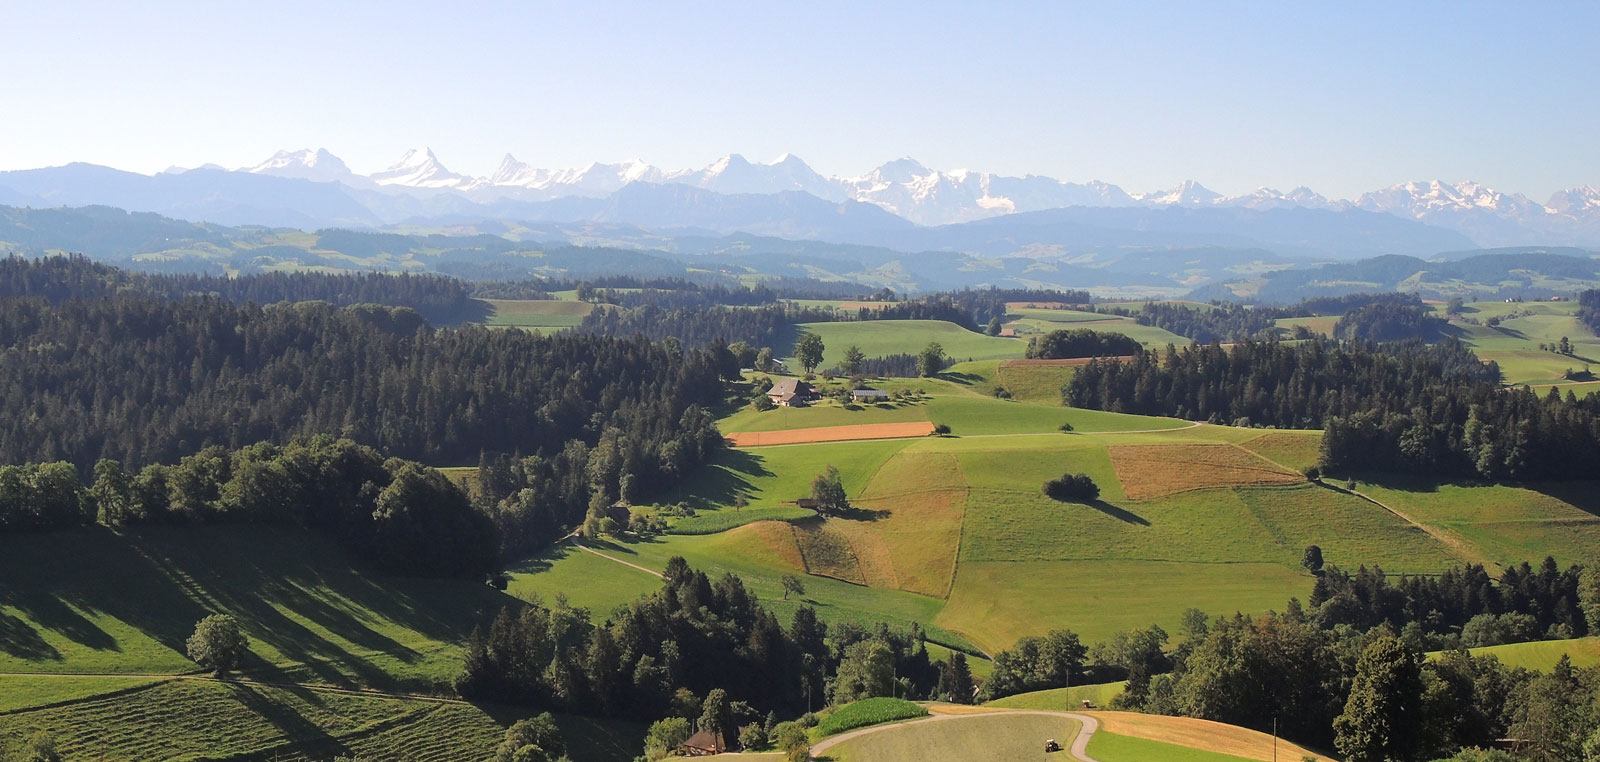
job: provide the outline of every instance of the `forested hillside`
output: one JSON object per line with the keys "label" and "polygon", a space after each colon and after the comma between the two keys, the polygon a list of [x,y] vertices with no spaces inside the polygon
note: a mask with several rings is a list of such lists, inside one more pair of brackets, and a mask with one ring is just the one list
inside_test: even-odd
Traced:
{"label": "forested hillside", "polygon": [[286,301],[324,301],[339,306],[365,303],[412,308],[432,323],[449,323],[482,319],[482,305],[472,299],[471,287],[464,282],[444,276],[404,274],[277,272],[231,277],[189,274],[154,274],[123,270],[79,256],[58,256],[35,259],[10,256],[0,259],[0,298],[33,297],[55,304],[71,299],[96,299],[132,292],[170,298],[192,295],[212,295],[237,303],[269,304]]}
{"label": "forested hillside", "polygon": [[1324,467],[1342,470],[1370,470],[1481,476],[1490,479],[1589,479],[1600,467],[1600,399],[1561,397],[1554,389],[1543,399],[1526,389],[1500,389],[1498,367],[1481,362],[1460,342],[1375,345],[1314,340],[1297,346],[1248,340],[1225,349],[1216,344],[1138,355],[1128,362],[1092,362],[1076,374],[1063,392],[1069,405],[1227,423],[1298,428],[1327,428],[1322,442]]}

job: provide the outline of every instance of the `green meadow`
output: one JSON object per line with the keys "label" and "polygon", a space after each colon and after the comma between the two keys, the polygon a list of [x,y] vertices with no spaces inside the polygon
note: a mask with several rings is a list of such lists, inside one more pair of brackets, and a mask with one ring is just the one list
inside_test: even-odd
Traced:
{"label": "green meadow", "polygon": [[490,310],[484,324],[491,326],[552,330],[576,326],[596,307],[588,302],[561,300],[509,300],[489,299],[484,301]]}
{"label": "green meadow", "polygon": [[[1281,610],[1291,597],[1307,597],[1312,579],[1299,564],[1304,547],[1319,544],[1330,562],[1349,567],[1377,564],[1393,572],[1434,570],[1489,554],[1504,538],[1449,542],[1354,494],[1305,482],[1297,473],[1317,456],[1318,433],[1234,428],[996,399],[981,392],[982,363],[940,378],[896,382],[922,387],[924,394],[911,403],[851,410],[832,404],[760,413],[743,407],[727,419],[733,430],[763,430],[903,420],[912,415],[951,426],[955,436],[731,449],[661,504],[682,503],[695,507],[696,516],[671,520],[687,531],[648,542],[615,543],[608,553],[656,570],[675,553],[712,570],[738,572],[775,608],[788,613],[798,602],[782,600],[781,575],[806,574],[806,596],[827,618],[922,624],[941,641],[994,652],[1022,637],[1065,626],[1091,641],[1154,623],[1173,629],[1182,610],[1194,606],[1215,614]],[[535,590],[548,598],[567,582],[594,577],[598,559],[565,553],[518,572],[512,591]],[[819,519],[791,503],[809,494],[810,480],[830,465],[838,468],[859,515]],[[1040,494],[1042,482],[1066,472],[1086,472],[1102,487],[1093,504],[1057,503]],[[626,584],[614,594],[587,595],[581,604],[600,612],[632,595]],[[1127,446],[1171,460],[1135,460],[1118,466],[1117,455]],[[1596,527],[1579,522],[1571,529],[1573,541],[1595,536]],[[649,584],[648,575],[619,566],[612,574],[641,577],[630,584]],[[1218,455],[1255,469],[1215,468]]]}
{"label": "green meadow", "polygon": [[[958,360],[978,360],[1022,357],[1026,347],[1026,341],[1013,338],[991,337],[970,331],[949,322],[925,320],[874,320],[847,322],[807,323],[798,325],[802,331],[820,336],[825,344],[824,361],[818,370],[834,367],[840,362],[847,347],[856,344],[868,358],[900,354],[917,354],[931,342],[938,341],[948,357]],[[785,361],[792,367],[799,367],[792,357]]]}

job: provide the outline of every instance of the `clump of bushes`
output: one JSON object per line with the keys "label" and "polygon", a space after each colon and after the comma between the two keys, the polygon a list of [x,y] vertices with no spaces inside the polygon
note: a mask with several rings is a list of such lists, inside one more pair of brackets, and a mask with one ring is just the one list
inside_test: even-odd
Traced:
{"label": "clump of bushes", "polygon": [[1079,473],[1077,474],[1065,474],[1061,477],[1047,481],[1043,486],[1044,494],[1054,500],[1066,502],[1087,502],[1097,499],[1101,490],[1087,474]]}

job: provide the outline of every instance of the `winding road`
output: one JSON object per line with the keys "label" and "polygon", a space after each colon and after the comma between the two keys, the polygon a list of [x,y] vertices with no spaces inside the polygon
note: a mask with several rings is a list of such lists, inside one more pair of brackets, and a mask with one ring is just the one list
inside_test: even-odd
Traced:
{"label": "winding road", "polygon": [[957,721],[963,719],[1001,715],[1030,715],[1056,717],[1075,720],[1081,723],[1081,728],[1068,748],[1071,758],[1083,762],[1099,762],[1087,754],[1087,744],[1098,728],[1098,721],[1092,716],[1077,713],[1033,710],[996,710],[998,711],[954,714],[936,714],[926,718],[905,722],[877,725],[826,738],[811,747],[811,759],[821,759],[827,751],[840,743],[865,735],[924,723]]}

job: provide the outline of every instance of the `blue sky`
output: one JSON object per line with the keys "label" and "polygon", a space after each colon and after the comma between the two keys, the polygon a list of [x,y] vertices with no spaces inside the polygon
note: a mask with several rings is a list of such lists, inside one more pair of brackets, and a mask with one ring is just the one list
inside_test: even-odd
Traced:
{"label": "blue sky", "polygon": [[487,175],[506,151],[539,166],[562,167],[637,157],[664,167],[700,167],[731,151],[762,161],[792,151],[823,173],[857,174],[906,154],[936,168],[1046,174],[1073,181],[1100,179],[1142,192],[1192,178],[1224,193],[1303,184],[1339,197],[1411,179],[1475,180],[1542,200],[1557,188],[1600,183],[1600,4],[1462,3],[839,3],[341,3],[101,3],[6,0],[0,20],[0,169],[88,161],[149,173],[173,164],[251,165],[281,148],[327,147],[361,173],[381,169],[411,145],[428,145],[455,171]]}

